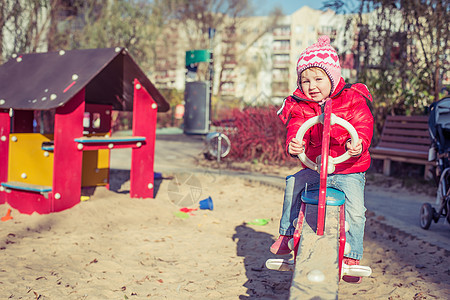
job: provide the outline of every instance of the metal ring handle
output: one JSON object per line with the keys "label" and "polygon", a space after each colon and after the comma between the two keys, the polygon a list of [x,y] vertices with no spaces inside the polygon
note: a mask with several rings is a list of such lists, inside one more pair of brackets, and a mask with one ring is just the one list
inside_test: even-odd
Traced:
{"label": "metal ring handle", "polygon": [[[348,131],[351,137],[351,146],[355,147],[359,141],[358,135],[354,127],[347,121],[339,117],[332,113],[331,116],[330,125],[336,124],[341,126]],[[305,134],[311,127],[315,125],[323,122],[324,114],[313,117],[304,122],[297,132],[296,137],[301,143]],[[306,156],[305,152],[298,155],[299,159],[309,168],[316,171],[318,170],[318,165],[312,161]],[[345,153],[337,157],[332,159],[331,163],[335,164],[342,163],[352,157],[347,150]]]}
{"label": "metal ring handle", "polygon": [[[300,143],[302,143],[304,135],[305,135],[306,131],[310,129],[313,126],[317,124],[321,123],[319,119],[320,116],[316,116],[309,119],[301,125],[301,126],[297,132],[296,137],[298,141],[299,139]],[[309,168],[316,171],[318,170],[318,165],[309,159],[306,155],[304,151],[298,155],[299,159]]]}

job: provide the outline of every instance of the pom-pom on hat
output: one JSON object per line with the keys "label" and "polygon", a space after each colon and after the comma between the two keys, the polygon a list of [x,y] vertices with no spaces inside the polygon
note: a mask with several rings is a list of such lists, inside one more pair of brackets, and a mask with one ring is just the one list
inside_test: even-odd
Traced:
{"label": "pom-pom on hat", "polygon": [[303,71],[309,68],[314,67],[318,67],[324,70],[330,79],[331,83],[331,94],[333,93],[341,77],[341,69],[338,55],[336,51],[330,44],[330,38],[325,35],[318,37],[318,42],[308,47],[302,52],[300,56],[297,64],[298,84],[299,89],[302,90],[300,82],[300,76]]}

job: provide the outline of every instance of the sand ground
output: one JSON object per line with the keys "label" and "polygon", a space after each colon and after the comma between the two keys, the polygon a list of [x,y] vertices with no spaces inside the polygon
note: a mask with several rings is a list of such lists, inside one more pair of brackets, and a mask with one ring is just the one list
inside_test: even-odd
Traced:
{"label": "sand ground", "polygon": [[[164,179],[158,180],[155,199],[129,199],[129,173],[117,169],[111,176],[111,190],[99,187],[89,199],[66,211],[45,215],[22,215],[12,210],[13,220],[1,222],[0,253],[0,299],[287,299],[292,273],[267,270],[264,266],[266,259],[274,257],[268,249],[277,236],[282,199],[282,190],[256,182],[208,172],[163,173]],[[363,264],[372,266],[373,274],[358,285],[341,282],[339,290],[339,299],[450,299],[450,253],[378,221],[383,218],[368,211]],[[199,201],[208,197],[213,200],[214,210],[194,210],[187,216],[178,214],[181,207],[197,208]],[[248,223],[261,218],[270,221],[265,225],[252,225]],[[0,214],[5,215],[8,206],[0,206]]]}

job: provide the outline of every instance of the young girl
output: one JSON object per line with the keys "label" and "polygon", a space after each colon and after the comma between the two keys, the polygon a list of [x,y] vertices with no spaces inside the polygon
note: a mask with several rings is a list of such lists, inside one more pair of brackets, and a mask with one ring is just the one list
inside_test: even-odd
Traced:
{"label": "young girl", "polygon": [[[305,135],[303,141],[299,141],[295,137],[300,126],[307,120],[315,116],[322,114],[325,102],[332,97],[332,112],[337,116],[346,120],[355,127],[360,140],[356,147],[352,147],[349,133],[343,127],[335,125],[331,127],[330,156],[337,157],[348,150],[352,157],[348,160],[335,166],[335,173],[328,175],[327,184],[344,192],[346,196],[345,209],[346,220],[350,226],[345,238],[351,247],[351,251],[344,259],[344,263],[351,265],[358,265],[363,253],[363,240],[365,221],[364,192],[365,180],[365,171],[370,167],[370,155],[368,151],[373,133],[373,117],[365,100],[371,100],[371,95],[364,84],[346,85],[341,75],[341,70],[337,53],[331,45],[328,36],[321,36],[317,43],[309,47],[301,54],[297,64],[298,87],[292,96],[285,99],[283,106],[277,113],[287,128],[286,150],[290,155],[295,157],[304,151],[308,158],[315,162],[317,156],[321,154],[322,125],[313,126]],[[291,253],[287,243],[292,237],[295,230],[292,224],[293,220],[298,217],[300,206],[300,195],[306,184],[309,186],[319,184],[319,173],[303,166],[302,170],[286,178],[286,184],[282,215],[279,230],[280,236],[270,249],[272,253],[281,255]],[[343,280],[354,282],[361,282],[359,277],[347,278]]]}

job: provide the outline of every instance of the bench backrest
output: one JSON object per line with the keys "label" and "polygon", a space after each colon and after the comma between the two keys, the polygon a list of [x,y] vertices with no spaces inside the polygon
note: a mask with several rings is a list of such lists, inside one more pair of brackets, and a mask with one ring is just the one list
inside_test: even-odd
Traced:
{"label": "bench backrest", "polygon": [[387,116],[385,122],[380,140],[377,147],[382,147],[428,152],[431,143],[428,130],[428,116]]}

